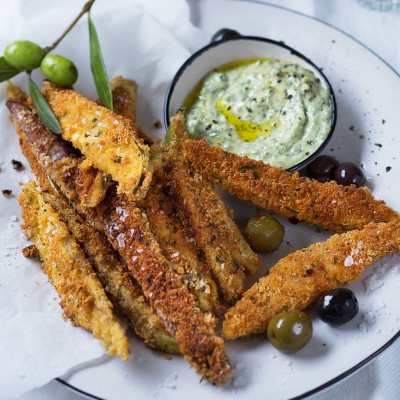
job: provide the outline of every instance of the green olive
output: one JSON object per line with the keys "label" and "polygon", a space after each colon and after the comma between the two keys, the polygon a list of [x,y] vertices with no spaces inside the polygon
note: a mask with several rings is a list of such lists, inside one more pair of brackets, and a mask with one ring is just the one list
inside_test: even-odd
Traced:
{"label": "green olive", "polygon": [[62,56],[58,55],[46,55],[43,59],[40,65],[41,70],[44,75],[52,82],[57,84],[61,86],[72,86],[76,81],[78,77],[78,71],[74,63],[70,60]]}
{"label": "green olive", "polygon": [[285,230],[281,223],[272,217],[264,216],[255,216],[248,221],[245,231],[246,236],[250,245],[255,251],[262,252],[272,252],[278,249],[283,239],[285,232]]}
{"label": "green olive", "polygon": [[7,63],[11,66],[19,70],[33,70],[39,66],[44,55],[44,50],[38,45],[32,42],[28,41],[16,41],[7,46],[4,53],[4,57]]}
{"label": "green olive", "polygon": [[268,338],[273,346],[282,352],[287,353],[292,353],[297,351],[304,347],[311,339],[313,330],[311,320],[305,313],[297,311],[291,311],[289,312],[282,312],[273,317],[268,326],[267,333]]}

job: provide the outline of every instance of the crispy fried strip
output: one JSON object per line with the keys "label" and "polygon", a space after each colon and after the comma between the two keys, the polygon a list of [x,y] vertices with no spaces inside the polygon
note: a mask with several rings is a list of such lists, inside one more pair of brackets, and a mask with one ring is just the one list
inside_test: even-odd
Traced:
{"label": "crispy fried strip", "polygon": [[[84,156],[79,166],[78,183],[76,186],[81,203],[87,207],[94,207],[103,200],[109,187],[111,186],[112,180],[110,176],[94,168],[89,160]],[[135,124],[136,118],[136,108],[137,86],[135,81],[118,76],[111,80],[110,85],[112,89],[113,99],[113,111],[119,115],[130,120]],[[153,142],[139,128],[136,133],[144,140],[145,144],[149,145]],[[101,105],[100,99],[96,102]]]}
{"label": "crispy fried strip", "polygon": [[[210,314],[203,314],[197,306],[195,298],[188,291],[162,254],[149,229],[145,214],[127,199],[111,192],[107,201],[94,208],[85,208],[79,203],[74,203],[78,211],[86,216],[89,223],[98,229],[104,231],[111,239],[113,245],[124,258],[129,268],[141,287],[145,296],[159,315],[167,329],[179,345],[185,357],[195,369],[199,373],[211,382],[218,384],[225,383],[231,372],[229,362],[225,352],[225,347],[222,339],[214,336],[214,330],[215,318]],[[39,157],[47,174],[59,168],[58,177],[55,181],[66,197],[74,202],[77,196],[74,188],[70,184],[68,174],[62,174],[62,167],[73,176],[73,160],[67,155],[57,163],[51,163],[46,156]]]}
{"label": "crispy fried strip", "polygon": [[87,99],[80,94],[71,90],[60,90],[48,84],[43,90],[45,97],[58,119],[63,130],[63,138],[69,141],[89,159],[94,167],[112,176],[114,180],[118,182],[118,193],[124,193],[132,200],[144,198],[152,177],[152,169],[149,160],[149,149],[136,135],[136,129],[131,121],[122,117]]}
{"label": "crispy fried strip", "polygon": [[241,199],[250,201],[259,208],[271,210],[281,215],[288,216],[340,232],[345,230],[360,229],[370,222],[387,222],[400,220],[400,214],[386,206],[383,201],[374,199],[369,189],[365,187],[342,186],[333,181],[326,183],[321,183],[272,166],[227,152],[217,147],[208,147],[204,141],[187,141],[183,145],[190,159],[197,170],[227,191]]}
{"label": "crispy fried strip", "polygon": [[[100,221],[96,226],[99,231],[103,229],[101,218],[98,218],[95,211],[82,206],[81,198],[79,190],[82,190],[82,180],[80,177],[82,168],[78,168],[82,163],[82,158],[77,159],[68,155],[68,151],[64,151],[64,158],[52,164],[44,155],[49,148],[42,146],[41,151],[43,155],[39,157],[41,165],[45,166],[46,172],[52,181],[56,183],[60,190],[75,206],[81,214],[87,216],[92,221]],[[194,254],[189,254],[189,244],[185,245],[181,236],[180,243],[183,252],[187,251],[186,257],[175,256],[169,265],[172,268],[179,274],[184,282],[195,292],[202,304],[203,310],[211,310],[222,311],[217,300],[217,296],[214,283],[206,270],[197,272],[194,268],[202,264],[197,263]],[[47,135],[54,135],[43,127],[37,117],[29,113],[29,109],[20,102],[12,101],[8,101],[7,105],[13,114],[16,123],[26,131],[31,128],[38,132],[42,132],[44,138]],[[164,235],[164,248],[165,254],[172,256],[178,253],[180,254],[181,250],[170,244],[168,247],[165,242],[173,238],[166,239],[170,232],[162,232],[162,225],[159,224],[157,215],[148,207],[146,208],[152,216],[154,222],[152,227],[160,234],[160,238]],[[150,197],[153,206],[162,207],[168,207],[169,201],[161,193],[157,193],[156,186],[151,189]],[[175,233],[175,239],[184,234],[183,230]],[[162,221],[166,222],[168,216],[164,214]],[[171,222],[167,228],[173,228]],[[25,118],[17,118],[22,114]],[[58,143],[59,148],[62,143]],[[91,171],[87,171],[89,176]],[[179,220],[174,223],[178,224]],[[150,200],[146,200],[145,204]]]}
{"label": "crispy fried strip", "polygon": [[[29,162],[32,170],[37,178],[45,201],[50,203],[58,212],[74,237],[82,247],[97,272],[103,287],[108,287],[108,294],[116,309],[121,312],[133,327],[137,335],[142,338],[151,347],[172,353],[179,353],[179,347],[162,325],[158,317],[146,302],[141,291],[136,282],[132,280],[104,236],[77,214],[63,196],[57,192],[39,162],[27,138],[29,129],[37,130],[41,127],[35,124],[36,116],[32,116],[29,108],[17,108],[14,104],[11,108],[19,137],[22,151]],[[24,133],[19,129],[16,121],[21,120],[20,111],[32,124],[24,124]],[[46,161],[43,155],[40,160]]]}
{"label": "crispy fried strip", "polygon": [[202,180],[200,175],[190,176],[187,170],[183,169],[182,164],[178,163],[170,166],[166,175],[169,177],[168,184],[170,191],[170,195],[176,201],[180,216],[185,226],[198,245],[202,250],[206,261],[210,266],[218,283],[225,300],[232,303],[239,298],[244,289],[243,282],[245,274],[239,264],[234,261],[232,255],[229,251],[229,243],[222,241],[221,237],[218,233],[222,226],[220,219],[210,220],[207,213],[215,209],[209,208],[214,206],[213,199],[219,201],[219,198],[208,181]]}
{"label": "crispy fried strip", "polygon": [[234,302],[243,291],[244,272],[254,272],[258,266],[258,259],[256,254],[252,251],[229,214],[228,210],[221,200],[210,182],[197,173],[189,163],[182,159],[182,142],[187,136],[183,114],[179,113],[176,117],[171,119],[171,143],[169,147],[168,162],[165,172],[165,178],[171,195],[176,202],[181,218],[201,249],[219,284],[225,299],[229,302]]}
{"label": "crispy fried strip", "polygon": [[[234,221],[232,211],[225,206],[221,200],[216,200],[213,194],[217,195],[212,185],[207,184],[202,190],[205,192],[212,193],[212,198],[208,199],[204,193],[204,200],[207,201],[211,200],[214,206],[215,210],[211,206],[208,214],[210,219],[214,221],[220,219],[222,227],[219,234],[224,236],[220,241],[229,243],[229,251],[232,255],[235,262],[241,266],[247,274],[252,274],[258,269],[259,263],[258,256],[252,250],[242,235],[240,230]],[[184,115],[183,113],[178,113],[176,120],[172,126],[175,126],[175,139],[178,143],[175,144],[176,149],[183,152],[186,160],[186,166],[191,164],[190,160],[188,162],[188,156],[184,150],[182,144],[189,137],[186,129]],[[189,168],[197,181],[202,179],[195,173],[193,168]],[[174,155],[179,159],[179,154]],[[200,183],[198,188],[201,188]]]}
{"label": "crispy fried strip", "polygon": [[77,325],[81,326],[93,332],[93,336],[101,340],[108,354],[118,356],[125,360],[129,359],[129,344],[122,329],[112,311],[113,306],[107,297],[97,277],[90,264],[86,259],[81,249],[69,233],[67,228],[50,205],[46,203],[35,187],[34,182],[27,183],[19,198],[24,222],[22,227],[25,234],[30,237],[38,250],[43,263],[43,268],[61,298],[60,304],[63,308],[66,316]]}
{"label": "crispy fried strip", "polygon": [[245,293],[240,301],[226,313],[223,328],[223,334],[226,339],[233,339],[251,334],[265,331],[271,318],[279,312],[291,310],[302,310],[315,301],[323,292],[333,289],[340,288],[359,279],[364,269],[375,261],[388,255],[400,251],[400,222],[391,222],[389,223],[370,223],[363,229],[335,235],[324,242],[315,244],[291,254],[278,262],[270,271],[267,277],[262,278]]}
{"label": "crispy fried strip", "polygon": [[150,228],[161,247],[164,254],[168,260],[172,261],[171,265],[174,270],[181,276],[184,283],[195,296],[202,311],[213,311],[219,314],[223,312],[223,308],[218,301],[218,292],[216,284],[213,279],[210,268],[201,258],[198,250],[196,250],[195,241],[186,230],[178,217],[177,212],[171,199],[163,193],[164,188],[162,180],[163,175],[161,166],[155,168],[152,182],[144,202],[146,212],[149,222]]}
{"label": "crispy fried strip", "polygon": [[98,277],[115,307],[125,318],[134,329],[136,334],[143,339],[148,346],[157,349],[171,353],[179,353],[179,347],[162,325],[158,317],[147,303],[139,286],[131,277],[123,263],[117,257],[107,239],[83,219],[65,200],[61,195],[47,191],[43,193],[43,198],[56,209],[68,227],[74,238],[84,250],[87,257],[95,268]]}
{"label": "crispy fried strip", "polygon": [[[42,156],[39,157],[40,164],[45,167],[46,173],[59,189],[75,206],[80,213],[88,218],[92,224],[97,223],[96,228],[101,231],[104,229],[102,222],[102,218],[97,215],[95,210],[86,207],[82,207],[81,197],[79,192],[82,188],[80,175],[83,168],[77,168],[86,161],[81,158],[77,159],[68,155],[68,149],[63,153],[64,158],[53,163],[46,156],[46,151],[50,151],[52,147],[41,146],[41,150]],[[169,265],[176,273],[180,275],[183,282],[195,292],[201,302],[204,310],[213,310],[220,314],[223,310],[217,301],[214,284],[210,277],[206,275],[206,271],[195,271],[194,268],[196,260],[194,258],[182,260],[182,257],[173,257]],[[40,132],[44,138],[55,134],[48,131],[41,123],[36,116],[32,114],[26,106],[19,102],[8,100],[7,105],[11,112],[15,115],[14,119],[16,123],[29,133],[29,129],[33,129],[36,133]],[[171,246],[164,246],[165,254],[170,256],[180,254],[180,250]],[[159,224],[155,215],[153,227],[161,234],[162,226]],[[153,204],[161,194],[157,194],[152,188],[152,197]],[[57,142],[57,146],[60,147],[64,142]],[[37,135],[34,139],[42,143]],[[163,206],[167,207],[167,201]],[[183,231],[175,235],[183,234]],[[38,147],[33,144],[33,148]],[[90,171],[86,174],[90,176]],[[181,245],[185,244],[181,240]]]}
{"label": "crispy fried strip", "polygon": [[[13,117],[14,124],[21,129],[37,155],[42,165],[47,165],[53,162],[59,167],[59,173],[66,179],[74,185],[76,195],[74,200],[81,203],[86,206],[92,206],[96,204],[105,197],[107,187],[109,187],[110,182],[104,174],[92,167],[90,161],[81,156],[70,144],[51,132],[43,125],[34,112],[29,108],[25,102],[18,98],[10,99],[7,100],[6,105]],[[72,164],[75,168],[73,176],[67,170]],[[64,160],[68,160],[67,165],[65,164]]]}
{"label": "crispy fried strip", "polygon": [[134,123],[136,122],[136,102],[138,86],[134,80],[130,79],[126,79],[121,76],[117,76],[110,81],[110,85],[112,90],[113,100],[113,111],[117,114],[129,119]]}
{"label": "crispy fried strip", "polygon": [[[136,103],[137,91],[138,87],[136,82],[130,79],[126,79],[120,76],[117,76],[111,80],[110,85],[112,89],[113,101],[113,111],[118,114],[124,117],[131,120],[135,124],[136,122]],[[137,131],[136,133],[139,138],[141,138],[146,145],[151,146],[153,143],[152,139],[148,137],[140,127],[137,127]]]}
{"label": "crispy fried strip", "polygon": [[99,213],[102,217],[105,228],[114,246],[124,258],[133,275],[141,286],[144,294],[158,313],[167,328],[180,346],[181,352],[198,373],[211,382],[217,384],[224,384],[229,377],[231,372],[229,361],[227,357],[223,340],[215,335],[213,327],[215,321],[211,314],[203,314],[197,306],[195,298],[168,265],[168,261],[163,257],[160,247],[150,231],[146,215],[137,207],[122,200],[116,195],[109,194],[104,202],[99,205]]}

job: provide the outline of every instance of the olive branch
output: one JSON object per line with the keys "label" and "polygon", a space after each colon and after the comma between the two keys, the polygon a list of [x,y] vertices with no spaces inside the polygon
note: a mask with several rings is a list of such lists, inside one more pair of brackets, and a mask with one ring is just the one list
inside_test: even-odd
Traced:
{"label": "olive branch", "polygon": [[[63,40],[84,14],[88,13],[89,40],[90,42],[90,64],[93,77],[97,92],[104,106],[111,110],[113,105],[112,97],[112,93],[96,29],[90,16],[90,12],[95,0],[89,0],[84,6],[80,12],[57,40],[52,44],[42,49],[41,60],[50,52],[56,48],[59,43]],[[43,95],[38,87],[31,77],[31,73],[32,69],[20,68],[10,65],[3,55],[0,59],[0,83],[15,76],[24,71],[26,71],[28,75],[29,92],[35,109],[39,117],[48,128],[55,133],[62,134],[62,129],[57,119]]]}

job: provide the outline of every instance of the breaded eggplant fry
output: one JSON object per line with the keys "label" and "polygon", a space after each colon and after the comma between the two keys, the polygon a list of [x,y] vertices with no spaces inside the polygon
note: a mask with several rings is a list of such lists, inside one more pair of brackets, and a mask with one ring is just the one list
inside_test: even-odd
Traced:
{"label": "breaded eggplant fry", "polygon": [[75,324],[92,331],[95,338],[100,339],[108,354],[118,356],[125,360],[129,359],[129,345],[122,328],[112,311],[113,307],[90,264],[85,257],[81,249],[69,233],[67,228],[50,205],[45,203],[42,197],[35,187],[34,182],[27,183],[19,198],[24,222],[22,228],[25,234],[30,237],[38,250],[43,263],[43,268],[61,298],[60,304],[64,310],[65,315]]}
{"label": "breaded eggplant fry", "polygon": [[334,235],[324,242],[315,244],[291,254],[279,261],[270,271],[269,275],[261,279],[246,292],[241,300],[225,314],[225,320],[223,326],[223,336],[227,339],[233,339],[251,334],[265,331],[271,318],[281,311],[302,310],[314,302],[325,291],[343,287],[358,280],[364,269],[377,260],[393,253],[400,251],[400,222],[391,222],[389,223],[371,223],[362,229]]}
{"label": "breaded eggplant fry", "polygon": [[15,99],[23,102],[27,102],[28,101],[28,97],[26,93],[22,91],[20,87],[14,84],[11,81],[7,80],[5,86],[5,90],[7,99]]}
{"label": "breaded eggplant fry", "polygon": [[230,243],[222,240],[222,235],[218,234],[224,226],[220,218],[216,219],[207,218],[209,214],[213,214],[212,210],[217,210],[212,200],[216,200],[216,205],[220,200],[209,181],[202,180],[200,175],[191,176],[189,171],[179,162],[170,165],[166,175],[171,179],[167,182],[170,196],[176,201],[180,217],[191,236],[194,238],[197,244],[204,251],[201,255],[210,266],[220,288],[224,298],[228,302],[233,303],[239,298],[244,289],[243,283],[245,275],[243,269],[233,258],[229,250]]}
{"label": "breaded eggplant fry", "polygon": [[136,122],[136,104],[138,85],[134,80],[130,79],[126,79],[121,76],[117,76],[110,81],[110,85],[112,90],[113,100],[113,111],[117,114],[129,119],[134,123]]}
{"label": "breaded eggplant fry", "polygon": [[115,308],[128,322],[134,329],[135,333],[144,340],[149,347],[171,353],[179,353],[179,347],[161,323],[158,317],[147,303],[139,286],[132,278],[123,262],[118,259],[107,239],[88,223],[68,205],[63,196],[47,191],[42,194],[44,199],[56,209],[74,238],[83,249],[87,257],[94,267],[98,277]]}
{"label": "breaded eggplant fry", "polygon": [[110,175],[118,184],[118,192],[126,194],[129,199],[134,200],[144,198],[151,180],[152,168],[149,159],[150,154],[149,147],[142,142],[136,135],[136,129],[131,121],[122,117],[107,109],[87,99],[80,94],[71,90],[61,90],[47,84],[43,89],[44,94],[50,106],[57,117],[63,130],[63,138],[69,141],[87,157],[95,168]]}
{"label": "breaded eggplant fry", "polygon": [[[240,230],[234,221],[232,211],[223,204],[212,185],[204,184],[204,188],[199,182],[199,187],[204,193],[204,200],[209,201],[214,205],[207,214],[210,219],[214,221],[220,220],[221,226],[219,234],[225,236],[220,240],[230,243],[229,250],[233,257],[234,261],[238,264],[249,274],[253,274],[259,267],[259,262],[257,254],[253,252],[249,245],[243,236]],[[176,149],[174,156],[177,159],[181,158],[179,154],[184,154],[187,168],[190,168],[190,175],[197,181],[203,181],[193,168],[182,145],[184,141],[188,138],[188,133],[185,124],[185,118],[183,113],[178,113],[175,120],[171,125],[173,129],[172,138],[172,148]],[[210,198],[208,198],[205,192],[210,193]]]}
{"label": "breaded eggplant fry", "polygon": [[177,204],[181,219],[203,253],[205,258],[218,282],[225,300],[233,303],[243,291],[243,283],[245,272],[254,272],[258,266],[258,259],[256,254],[252,251],[229,214],[228,210],[216,192],[211,182],[205,179],[187,162],[182,158],[181,145],[187,135],[183,113],[178,113],[177,117],[171,119],[170,133],[171,137],[169,148],[167,164],[164,168],[166,184],[171,196]]}
{"label": "breaded eggplant fry", "polygon": [[143,203],[148,218],[151,231],[155,236],[166,258],[171,261],[171,266],[182,278],[182,280],[189,290],[197,299],[199,306],[202,311],[212,311],[218,314],[224,312],[223,308],[218,301],[218,289],[212,277],[211,271],[208,265],[202,260],[198,251],[196,251],[195,241],[187,232],[177,214],[177,212],[171,199],[163,193],[164,188],[162,180],[163,176],[161,169],[156,166],[151,186]]}
{"label": "breaded eggplant fry", "polygon": [[[56,168],[52,175],[52,179],[60,178],[69,182],[74,188],[74,201],[80,202],[85,206],[92,206],[99,203],[105,196],[106,190],[110,185],[111,180],[103,173],[92,167],[90,161],[81,156],[81,154],[68,143],[47,129],[36,115],[28,106],[25,102],[17,99],[8,99],[6,105],[10,112],[13,118],[13,122],[17,129],[21,129],[32,147],[41,165],[55,164]],[[71,175],[72,167],[74,172]]]}
{"label": "breaded eggplant fry", "polygon": [[213,315],[202,313],[196,303],[196,299],[183,284],[178,275],[174,273],[168,262],[162,254],[161,250],[150,230],[146,216],[139,208],[109,192],[106,198],[99,206],[99,213],[102,218],[107,233],[114,247],[124,258],[133,275],[140,285],[145,296],[157,312],[168,330],[179,345],[182,353],[190,364],[199,374],[212,383],[219,384],[225,383],[229,377],[231,372],[229,361],[227,357],[223,340],[215,335],[213,327],[215,322]]}
{"label": "breaded eggplant fry", "polygon": [[[118,258],[105,237],[73,210],[71,204],[55,189],[54,185],[47,175],[39,160],[45,161],[45,156],[37,158],[32,145],[28,140],[29,129],[36,129],[37,133],[40,125],[23,124],[24,132],[19,129],[15,122],[20,141],[21,148],[24,155],[28,160],[32,170],[36,177],[40,186],[42,194],[46,202],[50,203],[59,214],[67,225],[71,233],[84,250],[95,269],[103,286],[108,288],[107,293],[116,308],[128,321],[133,327],[137,335],[143,339],[148,346],[171,353],[179,353],[179,347],[162,325],[158,317],[143,297],[142,291],[126,272],[126,268]],[[20,112],[24,111],[25,118],[32,118],[31,122],[39,118],[32,113],[26,105],[19,103],[23,108],[11,107],[14,123]],[[59,142],[59,148],[67,142]],[[68,155],[68,147],[63,153]],[[48,167],[52,163],[45,163]],[[65,190],[67,185],[62,185]],[[68,193],[74,193],[71,189]]]}
{"label": "breaded eggplant fry", "polygon": [[[85,161],[81,162],[79,166],[78,183],[76,186],[80,199],[81,203],[87,207],[95,207],[102,200],[103,200],[108,189],[112,183],[111,177],[105,173],[93,168],[92,163],[84,156]],[[121,76],[117,76],[111,80],[110,85],[112,89],[113,105],[113,111],[117,114],[132,121],[134,125],[136,121],[136,110],[137,86],[136,82],[130,79],[126,79]],[[153,142],[144,134],[142,130],[138,128],[136,134],[144,140],[145,144],[149,145]],[[103,105],[99,99],[96,103]]]}
{"label": "breaded eggplant fry", "polygon": [[185,141],[184,146],[189,158],[195,167],[202,175],[216,183],[225,190],[241,199],[249,201],[260,208],[270,210],[282,215],[295,218],[300,221],[304,220],[310,224],[315,224],[327,229],[332,229],[338,232],[355,229],[360,229],[370,222],[387,222],[400,220],[400,214],[386,206],[383,201],[374,199],[369,189],[365,187],[345,186],[340,185],[333,181],[324,184],[285,170],[227,152],[220,148],[207,146],[204,141]]}
{"label": "breaded eggplant fry", "polygon": [[[130,79],[126,79],[120,76],[117,76],[111,80],[110,85],[112,89],[113,101],[113,111],[118,114],[125,118],[130,119],[135,125],[136,121],[136,108],[137,86],[136,82]],[[136,133],[139,138],[141,138],[146,145],[151,146],[153,142],[143,131],[140,127],[137,127],[137,131]]]}
{"label": "breaded eggplant fry", "polygon": [[[148,226],[146,215],[137,207],[125,197],[110,192],[105,200],[94,208],[85,208],[79,202],[74,204],[79,212],[86,216],[87,221],[95,227],[108,235],[114,247],[123,257],[133,276],[139,283],[147,300],[158,314],[166,328],[179,345],[182,353],[198,373],[213,383],[220,384],[225,383],[231,372],[229,361],[226,355],[224,341],[214,335],[215,318],[211,313],[203,314],[196,304],[196,299],[183,284],[180,278],[173,270],[163,255]],[[74,202],[74,188],[69,186],[68,177],[60,177],[64,181],[54,181],[66,197]],[[42,164],[47,174],[55,167],[52,162]],[[66,166],[68,161],[72,161],[67,154],[62,160]]]}
{"label": "breaded eggplant fry", "polygon": [[[54,163],[46,158],[45,153],[53,148],[42,145],[44,141],[40,141],[42,156],[38,158],[45,169],[47,174],[60,190],[78,209],[82,214],[88,216],[92,219],[97,220],[95,212],[85,208],[79,207],[81,198],[80,194],[84,186],[80,178],[82,169],[77,167],[81,165],[81,158],[78,159],[68,156],[68,148],[63,152],[64,158]],[[175,258],[169,265],[181,276],[183,281],[196,292],[204,310],[217,310],[221,311],[218,304],[215,286],[211,278],[205,273],[208,271],[195,271],[193,266],[182,260],[184,256],[176,256],[177,251],[180,255],[180,250],[174,248],[170,246],[165,251]],[[37,116],[30,112],[28,107],[14,101],[8,101],[7,105],[14,116],[14,120],[17,125],[22,127],[24,131],[28,131],[27,138],[29,135],[29,128],[34,129],[36,133],[43,131],[43,137],[54,135],[43,127]],[[156,185],[152,190],[151,201],[155,207],[158,200],[164,203],[158,207],[167,207],[169,201],[164,195],[162,199],[157,199],[162,193],[157,194]],[[153,226],[161,236],[162,225],[158,223],[156,214]],[[90,177],[89,171],[84,175],[88,181]],[[35,149],[35,143],[40,139],[35,137],[35,142],[31,145]],[[184,232],[176,232],[175,235],[177,237]],[[58,142],[58,149],[64,142]],[[152,215],[154,214],[148,206],[148,210]],[[166,232],[164,236],[167,237],[170,232]],[[25,118],[19,118],[22,114]],[[186,247],[189,251],[189,243]],[[29,144],[26,151],[29,151]],[[100,221],[100,231],[102,226]],[[185,246],[181,251],[185,251]],[[164,215],[165,219],[169,216]],[[33,161],[30,161],[32,167]],[[181,242],[182,247],[185,244]],[[147,199],[144,204],[148,203]],[[94,173],[98,170],[94,169]]]}
{"label": "breaded eggplant fry", "polygon": [[77,173],[75,174],[76,178],[76,182],[75,187],[81,203],[86,207],[94,207],[104,199],[108,189],[113,183],[110,176],[93,167],[91,161],[84,156],[79,158],[76,167]]}

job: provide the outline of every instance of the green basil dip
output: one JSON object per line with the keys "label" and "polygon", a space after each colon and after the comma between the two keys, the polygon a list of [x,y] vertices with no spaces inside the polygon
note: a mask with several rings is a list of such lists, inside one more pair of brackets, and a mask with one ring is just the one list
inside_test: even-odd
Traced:
{"label": "green basil dip", "polygon": [[332,112],[329,90],[323,87],[314,73],[298,64],[276,59],[239,60],[220,67],[207,75],[187,98],[184,105],[188,110],[186,117],[187,127],[191,135],[197,139],[205,139],[208,145],[220,147],[228,151],[286,169],[291,167],[306,158],[318,148],[330,132]]}

